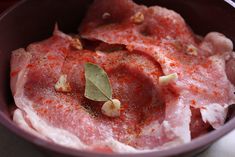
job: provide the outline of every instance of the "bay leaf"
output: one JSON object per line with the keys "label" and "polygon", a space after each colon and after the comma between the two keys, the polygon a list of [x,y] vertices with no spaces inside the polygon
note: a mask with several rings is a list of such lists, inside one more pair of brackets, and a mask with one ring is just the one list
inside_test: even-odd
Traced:
{"label": "bay leaf", "polygon": [[95,64],[91,63],[86,63],[85,66],[85,77],[86,83],[85,88],[85,92],[84,96],[89,99],[95,101],[107,101],[112,99],[112,91],[109,79],[107,73],[99,66]]}

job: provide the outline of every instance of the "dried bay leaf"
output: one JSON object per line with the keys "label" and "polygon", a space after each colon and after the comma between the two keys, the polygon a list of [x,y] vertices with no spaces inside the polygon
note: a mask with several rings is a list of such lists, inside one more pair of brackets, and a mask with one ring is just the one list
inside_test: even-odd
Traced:
{"label": "dried bay leaf", "polygon": [[95,64],[91,63],[86,63],[85,66],[85,80],[86,78],[85,92],[84,96],[89,99],[95,101],[105,101],[112,100],[112,91],[109,79],[107,73],[99,66]]}

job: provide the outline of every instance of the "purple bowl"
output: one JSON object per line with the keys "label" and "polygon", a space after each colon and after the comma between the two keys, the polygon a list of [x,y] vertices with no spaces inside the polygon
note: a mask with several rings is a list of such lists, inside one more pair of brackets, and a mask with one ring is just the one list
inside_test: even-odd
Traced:
{"label": "purple bowl", "polygon": [[[168,150],[160,151],[154,151],[149,153],[133,154],[114,154],[110,155],[106,154],[82,151],[67,148],[50,143],[27,133],[15,125],[12,120],[9,109],[14,102],[11,94],[9,81],[10,79],[10,61],[11,51],[21,47],[25,47],[30,43],[44,39],[50,36],[56,21],[64,32],[69,33],[76,32],[78,26],[92,0],[31,0],[23,0],[1,15],[0,20],[0,123],[9,130],[52,156],[98,157],[115,157],[119,156],[124,157],[153,157],[188,156],[192,156],[200,152],[205,149],[214,142],[231,131],[235,128],[235,118],[230,117],[224,126],[218,129],[196,139],[191,142]],[[174,10],[180,13],[185,18],[187,22],[197,34],[204,35],[211,31],[217,31],[223,33],[235,42],[235,8],[222,0],[150,0],[146,1],[142,0],[136,2],[148,5],[160,5]],[[235,114],[235,108],[230,107],[231,116]]]}

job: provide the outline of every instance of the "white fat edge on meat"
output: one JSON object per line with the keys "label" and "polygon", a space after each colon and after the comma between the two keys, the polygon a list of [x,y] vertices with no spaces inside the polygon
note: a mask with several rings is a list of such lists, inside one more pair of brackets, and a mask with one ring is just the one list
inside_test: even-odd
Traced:
{"label": "white fat edge on meat", "polygon": [[[172,123],[172,117],[168,117],[161,123],[157,122],[153,122],[149,125],[143,128],[141,134],[142,135],[147,135],[147,136],[151,135],[155,137],[156,138],[160,138],[162,133],[163,134],[166,135],[167,138],[171,140],[158,147],[153,150],[160,150],[167,149],[174,146],[181,144],[190,142],[191,141],[190,128],[189,124],[191,120],[191,112],[189,106],[190,105],[184,105],[183,101],[182,99],[178,99],[174,105],[170,104],[178,108],[182,108],[184,109],[180,112],[177,110],[174,114],[175,117],[180,117],[180,115],[186,115],[188,116],[184,116],[184,120],[182,117],[181,125],[179,126],[173,126]],[[173,109],[168,109],[171,110]]]}
{"label": "white fat edge on meat", "polygon": [[[190,141],[191,140],[187,137],[188,138],[181,138],[183,137],[176,135],[178,134],[174,132],[175,128],[172,127],[168,121],[164,121],[160,124],[159,122],[153,122],[148,126],[147,126],[142,130],[141,135],[152,136],[156,138],[156,139],[160,139],[162,133],[163,133],[170,139],[174,139],[164,143],[163,145],[159,146],[158,147],[153,149],[145,148],[145,151],[150,151],[163,150],[171,148],[176,146],[177,145],[186,143]],[[184,140],[187,139],[187,141]]]}
{"label": "white fat edge on meat", "polygon": [[[168,121],[163,121],[162,126],[162,127],[164,131],[168,137],[168,138],[172,138],[175,140],[171,140],[165,143],[158,148],[159,150],[163,150],[171,148],[176,146],[182,144],[190,142],[191,139],[190,135],[190,131],[188,131],[186,133],[186,129],[182,129],[182,128],[178,131],[182,131],[181,135],[185,133],[185,137],[182,138],[182,135],[178,136],[180,135],[175,131],[177,129],[175,128],[174,128],[170,125]],[[189,130],[189,126],[188,129]]]}
{"label": "white fat edge on meat", "polygon": [[227,114],[228,109],[227,106],[221,106],[221,104],[213,103],[211,104],[206,105],[201,109],[200,110],[202,117],[202,118],[205,123],[209,122],[215,130],[216,129],[217,129],[224,124]]}
{"label": "white fat edge on meat", "polygon": [[40,134],[48,138],[54,142],[61,145],[68,147],[77,148],[85,148],[85,146],[78,137],[71,133],[66,130],[57,128],[49,125],[46,121],[39,117],[31,107],[33,103],[29,100],[24,97],[20,97],[22,98],[15,98],[16,104],[20,104],[24,105],[24,110],[33,128]]}
{"label": "white fat edge on meat", "polygon": [[[66,130],[54,127],[50,125],[36,114],[31,108],[25,106],[25,110],[29,119],[33,127],[37,132],[40,136],[44,136],[46,137],[55,143],[63,146],[72,148],[81,149],[92,149],[92,146],[97,146],[95,145],[103,146],[107,146],[111,148],[114,152],[123,152],[121,153],[130,152],[134,153],[137,152],[141,152],[141,150],[138,150],[130,146],[120,142],[112,138],[107,138],[104,142],[100,142],[96,144],[89,146],[85,144],[75,135]],[[29,131],[27,128],[30,126],[25,126],[25,121],[19,121],[18,125],[22,126],[23,127]],[[20,100],[24,102],[21,102],[28,105],[29,107],[31,103],[33,103],[28,100],[24,100],[24,97]],[[30,133],[32,133],[31,130]]]}
{"label": "white fat edge on meat", "polygon": [[[190,105],[187,105],[184,100],[184,98],[180,96],[173,106],[171,103],[170,105],[172,106],[170,109],[169,107],[169,112],[171,112],[173,107],[173,108],[178,107],[175,109],[173,109],[175,111],[174,114],[170,114],[175,116],[173,117],[167,117],[165,121],[163,123],[163,127],[164,127],[166,131],[170,131],[174,133],[178,138],[176,138],[176,141],[182,141],[182,143],[186,143],[191,141],[190,125],[191,119],[191,114]],[[180,125],[174,126],[170,123],[175,123],[175,121],[173,121],[178,119],[180,119]],[[166,114],[167,114],[168,110],[166,110]],[[182,118],[179,118],[180,117]]]}
{"label": "white fat edge on meat", "polygon": [[167,142],[162,145],[157,147],[158,148],[150,149],[147,147],[144,148],[146,151],[161,150],[167,149],[175,146],[179,144],[185,143],[180,139],[182,138],[178,138],[173,132],[173,128],[170,125],[168,121],[163,121],[161,124],[157,121],[155,121],[149,124],[149,125],[144,127],[141,132],[141,135],[146,136],[153,136],[153,138],[155,138],[159,140],[161,139],[161,134],[165,133],[164,134],[168,137],[166,138],[175,139]]}
{"label": "white fat edge on meat", "polygon": [[110,149],[111,147],[114,152],[125,153],[132,153],[141,152],[141,150],[138,150],[133,147],[120,142],[116,140],[111,137],[105,140],[105,141],[100,143],[101,145],[108,146]]}
{"label": "white fat edge on meat", "polygon": [[[21,48],[12,52],[11,63],[11,71],[14,70],[21,69],[17,74],[16,76],[11,77],[11,87],[12,93],[14,96],[21,95],[22,92],[23,94],[23,87],[26,81],[26,80],[25,76],[27,72],[28,71],[26,67],[30,62],[32,55],[24,49],[22,48]],[[17,68],[15,67],[14,63],[17,63]],[[20,85],[20,88],[18,88],[19,87]],[[17,88],[16,87],[17,85]]]}
{"label": "white fat edge on meat", "polygon": [[19,127],[28,132],[29,132],[34,135],[45,140],[48,140],[46,137],[40,134],[36,131],[30,126],[29,125],[26,121],[24,115],[24,114],[20,109],[16,109],[13,114],[13,120]]}
{"label": "white fat edge on meat", "polygon": [[[21,115],[19,115],[19,108],[15,114],[15,120],[19,126],[20,126],[26,130],[31,133],[35,132],[36,134],[41,135],[38,137],[47,137],[42,139],[44,139],[48,138],[49,139],[55,143],[63,146],[72,148],[81,149],[92,149],[92,146],[97,146],[95,145],[103,146],[107,146],[111,148],[114,152],[123,152],[123,153],[127,152],[131,152],[135,153],[136,152],[140,152],[140,150],[138,150],[130,146],[120,142],[112,138],[108,138],[103,142],[97,142],[97,143],[90,146],[89,146],[85,144],[75,135],[66,130],[51,126],[51,125],[37,115],[33,109],[28,106],[32,106],[32,102],[24,98],[20,98],[22,99],[16,99],[17,103],[25,104],[25,108],[24,109],[27,115],[28,119],[32,125],[33,128],[30,128],[25,121],[26,120],[23,120]],[[109,136],[112,137],[112,135]]]}

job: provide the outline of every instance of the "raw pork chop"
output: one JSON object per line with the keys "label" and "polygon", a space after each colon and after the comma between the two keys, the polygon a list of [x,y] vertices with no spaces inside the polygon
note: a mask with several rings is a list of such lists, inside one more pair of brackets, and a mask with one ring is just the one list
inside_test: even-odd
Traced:
{"label": "raw pork chop", "polygon": [[[198,129],[202,126],[204,127],[208,122],[212,127],[217,128],[224,124],[227,113],[227,107],[235,101],[234,92],[234,87],[227,78],[225,70],[225,61],[231,57],[233,46],[231,41],[221,34],[217,33],[211,33],[206,36],[204,40],[199,40],[190,30],[185,23],[181,16],[173,11],[163,8],[155,6],[149,8],[135,4],[130,0],[116,0],[112,1],[96,0],[90,8],[87,15],[79,29],[82,37],[91,40],[99,40],[111,44],[124,44],[130,51],[135,50],[139,50],[155,59],[161,66],[165,75],[177,72],[179,77],[178,81],[173,85],[179,95],[178,97],[180,101],[173,106],[166,107],[166,116],[172,117],[169,119],[165,119],[164,122],[168,122],[171,128],[176,131],[180,129],[176,134],[186,141],[190,140],[189,131],[190,115],[189,105],[195,114],[200,110],[202,116],[191,116],[199,118],[198,120],[192,119],[192,122],[196,122],[202,125],[191,124],[191,130]],[[173,114],[168,113],[168,108]],[[177,115],[179,112],[181,116]],[[200,120],[202,118],[204,123]]]}
{"label": "raw pork chop", "polygon": [[[228,80],[225,71],[225,60],[230,58],[232,47],[231,43],[223,36],[216,34],[210,34],[202,41],[196,38],[179,15],[172,11],[159,7],[151,7],[139,6],[128,0],[116,0],[110,1],[98,0],[92,5],[80,29],[81,35],[90,41],[84,41],[86,50],[74,47],[75,38],[62,33],[56,29],[53,36],[47,40],[32,44],[25,49],[20,49],[13,52],[11,63],[11,87],[15,102],[18,108],[14,113],[13,120],[22,127],[35,135],[61,145],[79,149],[113,152],[135,152],[153,149],[160,150],[191,141],[191,136],[195,137],[205,133],[212,127],[217,128],[224,123],[227,107],[234,102],[234,88]],[[122,102],[121,116],[117,118],[108,118],[100,112],[102,103],[90,101],[84,97],[85,82],[84,73],[84,65],[87,61],[100,65],[108,73],[113,90],[113,97],[118,99]],[[159,76],[177,73],[179,77],[177,81],[165,86],[159,85]],[[66,77],[69,88],[65,93],[55,89],[55,85],[62,76]],[[86,42],[99,44],[86,45]],[[220,37],[214,40],[213,36]],[[217,46],[222,45],[222,49]]]}
{"label": "raw pork chop", "polygon": [[[171,128],[169,123],[163,120],[172,118],[165,114],[174,115],[175,110],[170,109],[182,102],[174,91],[160,87],[157,80],[163,74],[158,62],[149,56],[139,51],[118,50],[110,53],[98,51],[94,52],[87,50],[77,50],[71,47],[74,40],[73,38],[55,30],[53,37],[42,42],[31,44],[26,50],[20,49],[13,52],[11,63],[11,86],[15,101],[18,108],[14,114],[14,119],[18,124],[34,134],[43,138],[68,147],[83,149],[122,152],[135,152],[140,150],[157,149],[163,149],[176,142],[180,143],[183,141],[172,141],[172,139],[178,138],[177,134]],[[119,99],[122,103],[122,111],[120,118],[109,118],[103,115],[100,110],[103,104],[87,100],[83,95],[85,87],[84,66],[85,62],[90,62],[101,65],[108,74],[112,85],[114,97]],[[61,75],[66,75],[71,88],[70,92],[59,92],[55,90],[55,85]],[[101,48],[105,51],[109,49],[110,45],[100,44],[97,49]],[[183,108],[186,105],[181,104]],[[188,141],[190,137],[186,137]]]}

